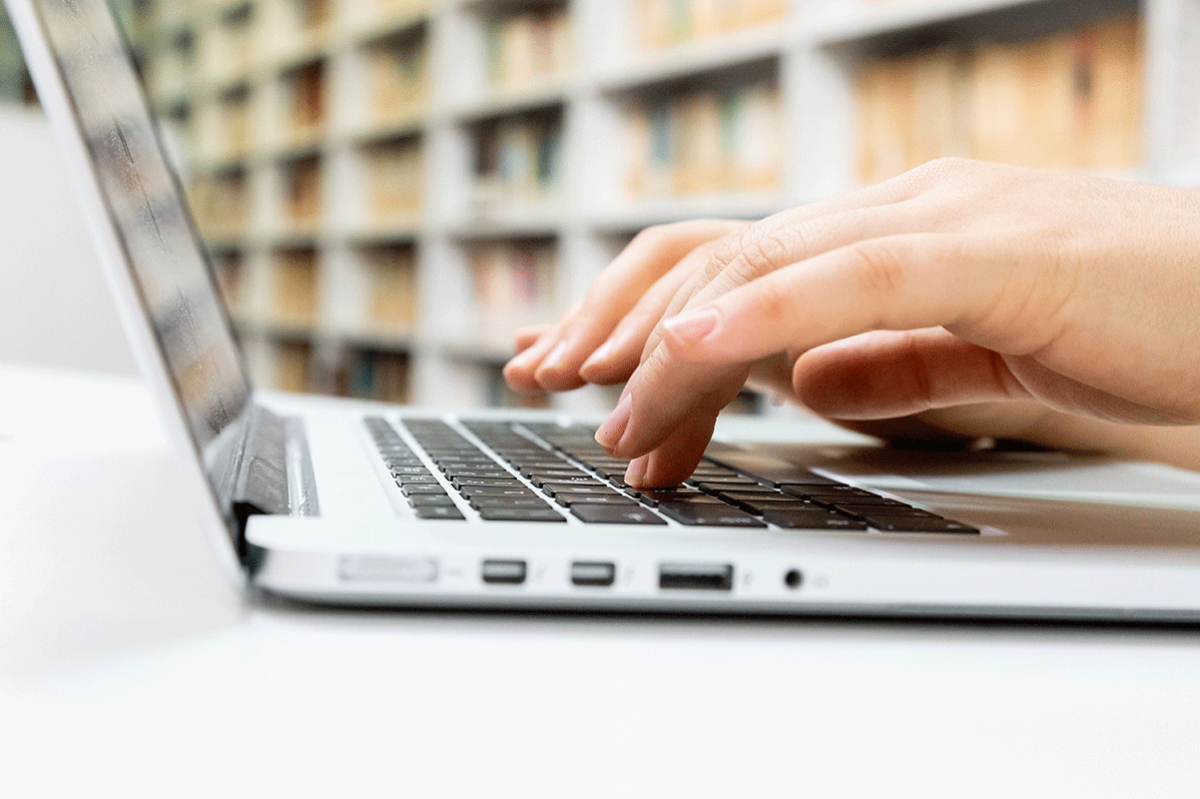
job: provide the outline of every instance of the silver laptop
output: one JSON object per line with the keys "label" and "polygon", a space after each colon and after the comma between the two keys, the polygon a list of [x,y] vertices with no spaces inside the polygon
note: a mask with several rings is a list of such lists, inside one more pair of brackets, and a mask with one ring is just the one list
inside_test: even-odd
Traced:
{"label": "silver laptop", "polygon": [[[625,467],[592,441],[593,429],[549,413],[482,412],[471,418],[324,398],[261,397],[252,387],[213,279],[105,0],[7,0],[43,104],[60,139],[135,351],[176,441],[207,526],[236,579],[293,598],[338,603],[762,613],[948,615],[1179,620],[1200,618],[1200,476],[1160,466],[1038,452],[916,454],[820,441],[752,445],[717,441],[690,481],[676,489],[636,493],[621,482]],[[729,431],[762,442],[799,428],[759,418]]]}

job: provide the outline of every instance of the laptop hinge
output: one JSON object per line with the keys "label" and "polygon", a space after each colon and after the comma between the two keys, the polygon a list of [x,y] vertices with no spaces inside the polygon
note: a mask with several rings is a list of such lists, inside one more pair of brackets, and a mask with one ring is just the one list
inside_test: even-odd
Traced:
{"label": "laptop hinge", "polygon": [[287,433],[289,427],[288,420],[255,405],[250,412],[247,432],[233,492],[231,506],[239,529],[240,537],[244,543],[246,523],[250,516],[263,514],[286,515],[290,512],[289,494]]}

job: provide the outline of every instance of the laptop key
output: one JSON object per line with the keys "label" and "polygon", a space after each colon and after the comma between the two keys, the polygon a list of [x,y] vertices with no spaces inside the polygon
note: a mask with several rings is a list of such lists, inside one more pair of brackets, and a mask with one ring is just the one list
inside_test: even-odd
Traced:
{"label": "laptop key", "polygon": [[717,501],[720,504],[707,504],[686,502],[680,503],[660,503],[658,508],[662,514],[684,525],[697,526],[766,527],[764,523],[738,509]]}
{"label": "laptop key", "polygon": [[962,523],[934,516],[889,516],[873,517],[867,516],[862,518],[870,527],[886,532],[952,533],[961,534],[980,534],[978,529]]}
{"label": "laptop key", "polygon": [[583,494],[564,492],[557,493],[554,497],[555,502],[561,506],[568,507],[583,504],[605,504],[638,505],[632,498],[614,491],[606,494]]}
{"label": "laptop key", "polygon": [[470,487],[475,488],[511,488],[524,487],[521,482],[510,476],[507,478],[468,478],[456,476],[452,481],[453,485],[460,490]]}
{"label": "laptop key", "polygon": [[490,521],[545,522],[555,522],[562,523],[566,521],[565,517],[543,503],[541,507],[514,507],[510,505],[498,506],[486,506],[479,509],[480,518]]}
{"label": "laptop key", "polygon": [[455,503],[452,497],[445,493],[440,494],[422,494],[414,495],[408,498],[410,506],[414,507],[455,507]]}
{"label": "laptop key", "polygon": [[465,520],[465,517],[457,507],[449,506],[419,506],[414,508],[414,512],[417,517],[421,519]]}
{"label": "laptop key", "polygon": [[394,478],[397,483],[402,485],[419,484],[438,484],[437,478],[430,474],[406,474],[394,475]]}
{"label": "laptop key", "polygon": [[801,509],[770,509],[763,512],[764,521],[786,529],[842,530],[849,531],[866,531],[867,524],[859,520],[821,510]]}
{"label": "laptop key", "polygon": [[649,510],[632,503],[607,503],[603,504],[577,504],[570,507],[571,513],[586,523],[595,524],[627,524],[650,525],[666,525],[665,521]]}
{"label": "laptop key", "polygon": [[552,483],[546,482],[539,487],[550,496],[556,496],[561,493],[565,493],[577,495],[614,495],[618,493],[611,486],[595,482],[591,483]]}
{"label": "laptop key", "polygon": [[415,483],[417,484],[405,484],[400,486],[402,493],[407,497],[424,494],[429,495],[443,495],[446,493],[443,487],[439,484]]}
{"label": "laptop key", "polygon": [[525,498],[530,497],[537,498],[537,494],[522,485],[518,484],[512,487],[500,486],[465,486],[460,488],[460,493],[469,498],[481,497],[514,498]]}
{"label": "laptop key", "polygon": [[484,496],[474,496],[469,498],[469,504],[477,510],[487,507],[547,507],[548,503],[542,498],[535,495],[524,497],[506,497]]}

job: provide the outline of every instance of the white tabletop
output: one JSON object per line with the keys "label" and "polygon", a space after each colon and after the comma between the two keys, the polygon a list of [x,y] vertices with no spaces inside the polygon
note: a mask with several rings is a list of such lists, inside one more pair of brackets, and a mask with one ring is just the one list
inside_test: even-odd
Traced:
{"label": "white tabletop", "polygon": [[0,645],[0,796],[375,796],[1089,796],[1200,796],[1200,628],[672,618],[328,610],[247,597],[243,605],[213,574],[164,580],[158,570],[165,559],[188,557],[200,536],[145,391],[134,379],[13,366],[0,368]]}

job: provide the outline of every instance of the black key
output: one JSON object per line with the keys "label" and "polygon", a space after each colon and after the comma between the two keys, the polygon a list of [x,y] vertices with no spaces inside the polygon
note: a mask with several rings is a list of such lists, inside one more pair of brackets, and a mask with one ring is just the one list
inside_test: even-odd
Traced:
{"label": "black key", "polygon": [[745,500],[735,503],[740,507],[749,512],[759,515],[767,511],[814,511],[828,514],[829,510],[824,506],[805,500],[781,495],[779,500],[770,499],[750,500]]}
{"label": "black key", "polygon": [[653,507],[660,503],[687,503],[721,505],[726,504],[716,497],[695,490],[681,489],[667,489],[663,490],[646,490],[640,492],[642,500]]}
{"label": "black key", "polygon": [[438,484],[437,478],[430,474],[404,474],[394,475],[395,481],[401,485],[426,484]]}
{"label": "black key", "polygon": [[749,490],[757,488],[765,489],[766,487],[756,481],[746,478],[741,479],[719,480],[705,480],[697,482],[697,486],[702,490],[708,491],[714,493],[730,490]]}
{"label": "black key", "polygon": [[831,502],[836,505],[845,504],[866,507],[884,507],[911,508],[906,503],[896,500],[875,495],[855,496],[848,498],[817,495],[812,498],[819,502]]}
{"label": "black key", "polygon": [[501,469],[473,469],[455,470],[448,473],[457,478],[501,479],[514,479],[511,473]]}
{"label": "black key", "polygon": [[417,484],[409,484],[401,485],[401,491],[407,498],[416,495],[428,495],[445,494],[445,490],[438,484],[415,483]]}
{"label": "black key", "polygon": [[568,485],[572,484],[587,485],[601,485],[602,483],[593,475],[580,472],[576,472],[569,475],[556,475],[548,476],[535,474],[529,478],[531,482],[540,487],[547,485]]}
{"label": "black key", "polygon": [[864,521],[873,528],[886,532],[916,532],[970,534],[980,534],[978,529],[962,523],[939,517],[924,516],[920,517],[908,516],[884,516],[880,517],[864,517]]}
{"label": "black key", "polygon": [[850,486],[838,485],[825,485],[813,486],[788,484],[779,486],[780,490],[788,494],[801,497],[831,497],[878,496],[870,492]]}
{"label": "black key", "polygon": [[521,497],[512,497],[477,496],[469,498],[470,505],[477,510],[481,510],[486,507],[522,507],[526,508],[533,507],[547,507],[548,503],[543,499],[537,496]]}
{"label": "black key", "polygon": [[924,517],[941,518],[935,514],[900,503],[888,506],[872,504],[847,503],[835,503],[831,507],[842,513],[861,518],[868,516],[888,517],[897,516],[912,518]]}
{"label": "black key", "polygon": [[762,500],[769,501],[805,501],[792,496],[776,491],[763,489],[759,491],[739,490],[726,490],[715,492],[718,497],[728,502],[737,503]]}
{"label": "black key", "polygon": [[514,487],[478,486],[465,486],[459,489],[462,494],[468,498],[483,497],[510,497],[514,498],[527,497],[538,497],[532,490],[518,484]]}
{"label": "black key", "polygon": [[465,516],[456,507],[434,506],[420,506],[413,509],[418,518],[423,519],[464,520]]}
{"label": "black key", "polygon": [[668,517],[684,525],[696,526],[766,527],[766,525],[752,516],[725,504],[705,504],[685,502],[683,503],[660,503],[659,510]]}
{"label": "black key", "polygon": [[461,490],[466,487],[515,488],[524,488],[524,484],[509,475],[508,479],[455,477],[452,482],[455,487]]}
{"label": "black key", "polygon": [[479,509],[480,517],[489,521],[566,522],[565,517],[549,507],[544,505],[539,507],[486,506]]}
{"label": "black key", "polygon": [[426,475],[430,474],[429,469],[423,466],[409,465],[396,465],[389,468],[393,476],[402,474],[415,475]]}
{"label": "black key", "polygon": [[618,493],[610,486],[599,483],[545,483],[540,486],[543,491],[551,496],[556,496],[560,493],[566,493],[576,495],[614,495]]}
{"label": "black key", "polygon": [[752,472],[753,476],[768,484],[781,488],[785,486],[824,486],[843,485],[843,483],[811,472],[806,469],[795,467],[785,467],[777,469],[759,469],[747,470]]}
{"label": "black key", "polygon": [[583,494],[567,492],[559,492],[553,497],[556,503],[565,507],[569,507],[579,504],[613,504],[636,505],[637,503],[627,496],[614,491],[606,494]]}
{"label": "black key", "polygon": [[409,505],[415,507],[455,507],[454,500],[446,493],[441,494],[420,494],[409,497]]}
{"label": "black key", "polygon": [[846,530],[867,530],[867,523],[821,510],[793,509],[772,509],[764,511],[763,519],[768,522],[787,529]]}
{"label": "black key", "polygon": [[652,512],[633,503],[624,503],[620,504],[579,504],[571,506],[571,513],[586,523],[599,524],[628,524],[651,525],[666,525],[665,521]]}

